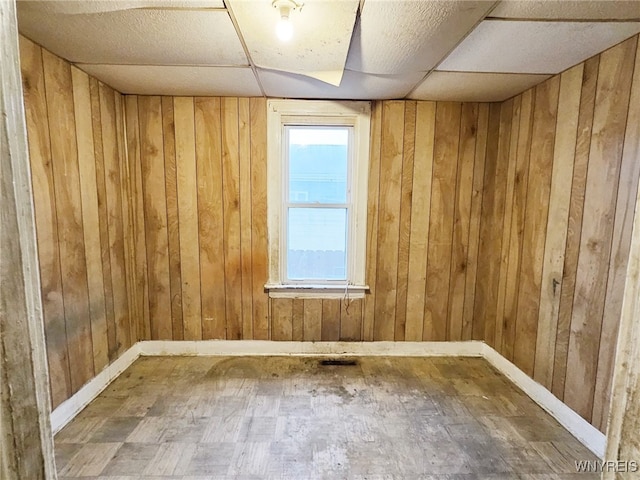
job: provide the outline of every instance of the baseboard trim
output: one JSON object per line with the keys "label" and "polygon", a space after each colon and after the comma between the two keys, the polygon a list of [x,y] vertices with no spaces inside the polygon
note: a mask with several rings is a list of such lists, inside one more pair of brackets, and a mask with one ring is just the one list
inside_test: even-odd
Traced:
{"label": "baseboard trim", "polygon": [[213,340],[209,341],[143,341],[138,343],[141,355],[156,356],[188,355],[195,356],[271,356],[275,355],[290,356],[352,356],[356,355],[369,356],[482,356],[484,343],[479,341],[455,342],[306,342],[242,340],[234,341]]}
{"label": "baseboard trim", "polygon": [[546,388],[534,380],[490,346],[483,343],[483,357],[517,386],[542,408],[552,416],[578,440],[601,459],[604,458],[606,443],[606,435],[601,432],[584,419],[577,413],[565,404]]}
{"label": "baseboard trim", "polygon": [[290,342],[242,340],[234,341],[213,340],[209,341],[141,341],[134,345],[75,394],[56,408],[51,415],[52,430],[55,435],[140,356],[291,356],[414,356],[418,357],[439,356],[461,356],[482,357],[508,378],[598,457],[603,459],[606,445],[606,436],[569,407],[490,346],[480,341],[450,342]]}
{"label": "baseboard trim", "polygon": [[73,395],[53,410],[50,417],[52,430],[54,435],[62,429],[110,384],[114,380],[134,362],[140,355],[139,345],[137,342],[112,363],[105,368],[100,373],[81,388]]}

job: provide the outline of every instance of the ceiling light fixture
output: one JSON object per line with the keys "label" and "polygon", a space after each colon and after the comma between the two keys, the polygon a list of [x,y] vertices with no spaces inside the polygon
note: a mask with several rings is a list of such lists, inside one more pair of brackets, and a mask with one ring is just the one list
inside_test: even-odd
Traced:
{"label": "ceiling light fixture", "polygon": [[301,10],[303,6],[303,3],[298,3],[294,0],[273,0],[272,5],[275,8],[279,11],[280,18],[276,26],[276,34],[281,41],[289,41],[293,35],[293,27],[289,17],[291,12],[297,9]]}

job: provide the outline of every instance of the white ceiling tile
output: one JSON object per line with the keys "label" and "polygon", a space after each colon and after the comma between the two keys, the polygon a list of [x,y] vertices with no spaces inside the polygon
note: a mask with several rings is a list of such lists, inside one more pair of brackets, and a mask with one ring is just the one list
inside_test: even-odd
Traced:
{"label": "white ceiling tile", "polygon": [[408,96],[412,99],[424,100],[483,102],[499,102],[518,94],[550,77],[550,75],[518,74],[484,73],[450,72],[434,71]]}
{"label": "white ceiling tile", "polygon": [[400,1],[376,0],[366,0],[352,40],[347,67],[351,70],[379,74],[397,74],[421,71],[426,72],[433,68],[483,17],[495,2],[491,1],[453,1],[449,0],[427,1],[404,0]]}
{"label": "white ceiling tile", "polygon": [[88,1],[84,0],[18,0],[18,6],[23,9],[25,5],[29,5],[33,8],[46,11],[50,13],[73,14],[83,14],[145,8],[224,8],[224,4],[223,0],[92,0]]}
{"label": "white ceiling tile", "polygon": [[500,2],[491,13],[491,17],[523,19],[596,20],[619,20],[640,19],[640,0],[629,1],[607,0],[573,0],[569,1],[561,0],[550,1],[546,0],[510,0]]}
{"label": "white ceiling tile", "polygon": [[368,100],[402,98],[423,78],[421,73],[387,76],[366,74],[346,70],[339,88],[305,76],[259,69],[258,73],[266,95],[271,97],[317,99],[341,99]]}
{"label": "white ceiling tile", "polygon": [[248,61],[228,13],[220,10],[195,11],[140,9],[91,14],[53,14],[37,8],[25,7],[23,1],[18,9],[19,29],[24,35],[71,62],[107,64],[190,65],[247,65]]}
{"label": "white ceiling tile", "polygon": [[205,67],[169,66],[109,65],[78,65],[78,67],[119,91],[126,94],[193,96],[261,96],[262,94],[252,70],[247,67]]}
{"label": "white ceiling tile", "polygon": [[558,73],[595,55],[640,31],[640,22],[559,22],[490,20],[483,22],[438,66],[438,70],[453,71],[482,72],[540,73]]}
{"label": "white ceiling tile", "polygon": [[345,65],[358,7],[358,0],[306,0],[302,9],[291,12],[290,19],[294,29],[293,39],[288,42],[282,42],[276,37],[275,30],[280,14],[271,4],[271,0],[229,0],[229,7],[235,16],[252,59],[257,66],[274,70],[311,74],[316,77],[325,78],[339,76]]}

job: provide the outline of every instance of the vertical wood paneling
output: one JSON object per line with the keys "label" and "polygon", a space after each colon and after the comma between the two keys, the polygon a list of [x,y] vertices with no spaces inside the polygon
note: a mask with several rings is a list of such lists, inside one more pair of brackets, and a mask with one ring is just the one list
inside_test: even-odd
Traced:
{"label": "vertical wood paneling", "polygon": [[96,79],[90,78],[90,88],[92,115],[92,122],[96,163],[96,176],[99,216],[101,249],[105,294],[105,303],[107,322],[107,338],[110,360],[114,360],[117,356],[116,327],[111,260],[109,236],[109,220],[104,156],[102,128],[101,124],[102,120],[99,83]]}
{"label": "vertical wood paneling", "polygon": [[303,336],[303,341],[320,341],[322,337],[322,299],[304,299],[304,313]]}
{"label": "vertical wood paneling", "polygon": [[123,229],[123,238],[125,281],[127,304],[126,342],[125,350],[131,347],[137,340],[137,326],[140,316],[136,300],[138,296],[137,286],[135,280],[136,263],[135,256],[135,248],[133,234],[135,226],[131,199],[132,195],[131,184],[132,175],[129,169],[129,165],[125,142],[124,106],[123,95],[114,90],[114,98],[118,155],[121,183],[120,181],[121,214]]}
{"label": "vertical wood paneling", "polygon": [[405,102],[405,114],[403,143],[401,195],[399,227],[397,283],[395,327],[395,341],[404,341],[406,334],[407,300],[409,259],[409,246],[411,226],[411,201],[413,184],[416,119],[416,102]]}
{"label": "vertical wood paneling", "polygon": [[[124,121],[120,95],[22,36],[20,42],[25,108],[29,144],[45,327],[52,404],[54,409],[103,369],[131,344],[132,330],[138,325],[130,319],[129,298],[140,296],[129,288],[136,271],[132,232],[128,231],[129,248],[127,259],[124,255],[124,224],[133,225],[129,218],[133,205],[122,201],[132,195],[129,182],[121,182],[122,169],[130,168],[124,156]],[[119,275],[117,289],[112,283],[112,271]]]}
{"label": "vertical wood paneling", "polygon": [[447,340],[456,341],[462,340],[464,306],[468,260],[470,218],[473,189],[474,166],[478,117],[478,105],[466,103],[462,105],[460,127],[460,140],[458,152],[458,164],[454,208],[453,234],[451,256],[451,268],[448,301]]}
{"label": "vertical wood paneling", "polygon": [[558,398],[563,399],[564,395],[564,388],[567,366],[567,359],[572,311],[583,217],[584,198],[592,130],[596,87],[600,56],[585,61],[582,83],[581,97],[578,120],[578,124],[572,183],[562,284],[555,347],[552,391]]}
{"label": "vertical wood paneling", "polygon": [[304,299],[293,299],[292,304],[292,341],[303,341],[304,312]]}
{"label": "vertical wood paneling", "polygon": [[497,147],[497,156],[495,172],[494,197],[490,212],[491,232],[489,238],[490,250],[496,253],[496,261],[490,261],[487,278],[490,295],[489,309],[485,312],[484,325],[484,339],[490,346],[495,347],[497,339],[502,336],[496,333],[496,319],[499,311],[498,304],[500,300],[500,288],[505,258],[502,254],[503,250],[503,230],[505,219],[507,193],[510,187],[510,181],[513,170],[510,160],[510,148],[512,144],[512,121],[515,99],[502,103],[500,114],[499,139]]}
{"label": "vertical wood paneling", "polygon": [[201,297],[200,292],[200,269],[198,227],[198,208],[196,168],[194,102],[192,98],[184,97],[175,97],[174,102],[174,112],[178,206],[180,247],[184,336],[185,340],[202,339]]}
{"label": "vertical wood paneling", "polygon": [[[616,463],[627,458],[640,458],[640,442],[638,442],[638,431],[640,427],[640,364],[638,360],[640,340],[640,286],[640,209],[636,209],[633,216],[633,233],[628,261],[629,265],[625,288],[622,313],[620,318],[619,339],[615,361],[615,375],[612,396],[615,400],[612,404],[607,427],[607,441],[604,459]],[[604,480],[611,480],[629,475],[610,472],[601,474]],[[640,198],[636,198],[636,204],[640,202]]]}
{"label": "vertical wood paneling", "polygon": [[167,201],[165,180],[162,115],[162,105],[160,97],[141,96],[138,100],[138,114],[140,129],[140,156],[145,214],[145,232],[148,273],[150,325],[151,339],[171,339],[173,332],[171,321],[171,299],[166,206]]}
{"label": "vertical wood paneling", "polygon": [[402,170],[404,122],[404,103],[399,101],[383,102],[382,111],[381,154],[380,163],[380,178],[385,180],[380,182],[379,197],[379,219],[378,223],[376,287],[374,331],[374,340],[394,340],[396,307],[400,213],[402,178]]}
{"label": "vertical wood paneling", "polygon": [[128,302],[126,271],[124,249],[124,236],[122,212],[122,200],[121,177],[116,118],[115,93],[109,86],[99,83],[99,91],[102,133],[102,143],[107,210],[107,224],[109,244],[109,254],[111,270],[115,327],[115,352],[119,356],[127,349],[130,342]]}
{"label": "vertical wood paneling", "polygon": [[225,266],[223,248],[224,213],[222,187],[222,149],[220,103],[219,98],[195,98],[195,124],[198,200],[198,227],[200,254],[200,265],[203,339],[226,339],[226,291],[224,273]]}
{"label": "vertical wood paneling", "polygon": [[478,261],[479,237],[481,215],[483,200],[483,186],[488,130],[489,104],[480,104],[478,110],[478,119],[477,134],[474,163],[473,182],[473,189],[471,201],[467,263],[465,283],[465,289],[462,331],[462,340],[468,340],[472,339],[474,309]]}
{"label": "vertical wood paneling", "polygon": [[340,340],[341,308],[341,300],[337,299],[322,299],[322,326],[321,341],[336,341]]}
{"label": "vertical wood paneling", "polygon": [[363,325],[363,340],[368,341],[374,340],[374,328],[376,313],[376,289],[378,245],[379,205],[380,200],[379,193],[380,182],[382,126],[382,102],[376,102],[372,108],[371,117],[369,170],[367,204],[367,246],[366,279],[370,289],[369,293],[365,298]]}
{"label": "vertical wood paneling", "polygon": [[534,121],[533,125],[527,194],[527,203],[523,236],[523,253],[520,268],[520,279],[517,303],[517,316],[515,336],[514,363],[529,375],[533,375],[542,272],[551,181],[560,78],[556,76],[537,86],[535,91]]}
{"label": "vertical wood paneling", "polygon": [[[393,223],[384,233],[376,232],[374,245],[385,245],[369,263],[369,272],[386,262],[396,271],[388,274],[389,285],[395,285],[395,294],[384,288],[386,298],[379,300],[393,307],[394,313],[386,319],[372,310],[371,295],[354,308],[347,309],[337,300],[322,300],[322,314],[317,315],[315,302],[292,303],[289,316],[287,302],[271,301],[271,322],[280,322],[270,327],[263,287],[266,275],[261,266],[266,267],[266,244],[264,219],[266,190],[264,171],[267,161],[257,145],[265,136],[265,102],[252,98],[248,103],[242,99],[196,98],[194,110],[198,193],[198,230],[200,246],[200,276],[203,325],[214,318],[206,313],[212,295],[218,295],[218,311],[224,299],[224,318],[214,329],[243,328],[252,325],[255,332],[261,329],[263,338],[275,335],[279,338],[298,337],[315,339],[366,338],[379,317],[378,329],[386,329],[387,338],[407,338],[402,318],[419,317],[412,307],[424,314],[427,255],[427,239],[419,239],[420,233],[430,231],[433,150],[436,138],[436,104],[432,102],[385,102],[374,105],[373,132],[374,147],[372,175],[375,179],[370,185],[369,202],[385,202],[385,221],[392,217]],[[458,156],[462,165],[460,193],[461,210],[459,222],[471,223],[472,184],[476,169],[475,137],[479,127],[478,106],[469,104],[464,130],[467,146],[459,154],[461,104],[450,104],[456,107],[457,117],[453,126],[442,126],[440,132],[442,166],[449,168],[447,202],[451,213],[443,248],[451,251],[455,222],[454,215],[458,179]],[[469,227],[461,225],[460,243],[463,247],[457,258],[463,264],[467,264],[465,242],[469,241]],[[443,291],[442,335],[446,336],[449,290],[448,282]],[[250,322],[245,316],[250,291],[252,306],[264,305],[264,314],[252,313]],[[223,260],[230,271],[238,271],[238,278],[216,275]],[[422,339],[423,317],[418,323],[411,319],[414,339]],[[211,248],[212,243],[224,241],[226,235],[229,248],[237,249],[237,254],[228,252],[226,247]],[[164,139],[180,128],[164,121]],[[487,138],[488,108],[484,108],[483,143]],[[374,164],[384,159],[387,171],[382,177]],[[467,275],[464,271],[464,281],[455,298],[463,303],[466,294],[461,295]],[[235,320],[228,315],[230,305],[242,314]],[[239,270],[229,264],[230,257],[241,259]],[[446,258],[443,273],[450,275],[451,262]],[[416,270],[412,258],[422,261],[423,271]],[[414,204],[414,198],[426,207],[426,211],[416,213],[419,203]],[[225,253],[210,258],[204,249]],[[242,152],[250,145],[249,165]],[[182,218],[178,215],[177,228],[182,236]],[[307,305],[312,309],[308,317],[311,324],[306,329]],[[243,197],[243,191],[251,190],[251,201]],[[230,281],[234,282],[234,295],[228,295]],[[455,161],[451,164],[443,162],[451,153]],[[372,290],[380,283],[380,277],[375,275]],[[369,225],[378,220],[378,215],[369,216]],[[172,201],[167,187],[167,210]],[[421,249],[414,247],[413,240],[425,246]],[[214,287],[214,279],[225,284]],[[251,167],[248,176],[242,165]],[[398,163],[388,156],[393,151]],[[386,234],[392,242],[381,241]],[[388,258],[389,254],[397,259],[392,263]],[[374,236],[369,232],[369,246]],[[394,168],[399,175],[389,174]],[[251,252],[245,248],[250,242]],[[249,138],[246,132],[248,118]],[[163,105],[163,115],[168,109]]]}
{"label": "vertical wood paneling", "polygon": [[496,234],[497,229],[494,225],[496,194],[496,181],[498,150],[498,143],[500,135],[500,105],[492,104],[489,111],[488,130],[488,136],[484,174],[481,215],[478,246],[477,276],[473,312],[472,338],[478,340],[485,338],[485,323],[494,320],[495,315],[489,314],[493,304],[495,309],[496,296],[491,284],[492,273],[493,269],[492,258],[496,251],[493,239]]}
{"label": "vertical wood paneling", "polygon": [[57,214],[63,298],[64,300],[66,333],[68,348],[72,392],[76,392],[85,383],[93,377],[94,372],[87,277],[82,216],[79,166],[75,130],[75,122],[71,70],[70,65],[47,51],[43,51],[44,75],[49,124],[56,208],[61,214]]}
{"label": "vertical wood paneling", "polygon": [[252,281],[253,338],[259,340],[268,340],[270,329],[268,311],[268,300],[264,288],[268,276],[267,241],[267,213],[266,209],[267,187],[267,171],[266,148],[264,148],[264,140],[266,136],[266,100],[262,98],[251,98],[250,103],[251,167],[251,246]]}
{"label": "vertical wood paneling", "polygon": [[427,249],[428,255],[426,286],[425,313],[423,335],[423,340],[445,340],[447,333],[447,309],[449,301],[449,285],[451,265],[453,229],[454,224],[457,164],[461,113],[461,104],[444,102],[437,105],[434,145],[434,154],[432,180],[429,237]]}
{"label": "vertical wood paneling", "polygon": [[345,299],[340,302],[341,311],[340,314],[340,341],[362,341],[362,299]]}
{"label": "vertical wood paneling", "polygon": [[293,300],[288,298],[274,298],[270,299],[271,307],[272,326],[271,339],[277,341],[291,341],[293,338],[293,325],[292,321],[293,311]]}
{"label": "vertical wood paneling", "polygon": [[[248,98],[240,98],[238,102],[239,118],[239,181],[240,211],[241,279],[242,289],[241,293],[242,313],[241,330],[243,339],[253,339],[253,307],[252,296],[253,292],[252,277],[252,221],[251,202],[252,198],[251,187],[251,143],[250,120],[250,102]],[[299,340],[302,340],[302,323],[299,332]]]}
{"label": "vertical wood paneling", "polygon": [[222,165],[224,224],[223,235],[224,245],[223,249],[225,264],[224,274],[226,289],[225,297],[226,306],[227,339],[242,339],[242,279],[241,246],[240,204],[239,137],[238,129],[239,123],[238,98],[222,98],[221,103],[222,127]]}
{"label": "vertical wood paneling", "polygon": [[[634,37],[516,97],[521,101],[512,216],[509,237],[502,352],[603,432],[611,399],[611,373],[617,335],[625,273],[629,255],[632,211],[635,207],[640,166],[637,160],[640,138],[638,46]],[[535,91],[535,104],[531,115],[531,98]],[[494,185],[485,185],[486,189],[495,190]],[[483,211],[482,222],[488,221]]]}
{"label": "vertical wood paneling", "polygon": [[79,166],[79,173],[82,207],[83,227],[88,285],[89,303],[94,366],[96,372],[100,371],[109,364],[108,352],[106,310],[105,305],[104,281],[102,269],[99,219],[93,134],[91,119],[91,105],[89,81],[88,75],[72,66],[72,75],[74,102],[74,109]]}
{"label": "vertical wood paneling", "polygon": [[171,316],[173,340],[184,340],[184,326],[182,306],[182,283],[181,272],[178,203],[175,140],[175,130],[173,100],[171,97],[162,97],[162,117],[166,200],[167,229],[168,237],[171,304]]}
{"label": "vertical wood paneling", "polygon": [[545,242],[537,332],[537,340],[534,371],[534,379],[549,389],[551,388],[561,289],[569,214],[571,189],[567,188],[572,180],[582,79],[583,75],[583,65],[581,64],[563,73],[560,78],[559,100],[555,136],[555,144],[548,215]]}
{"label": "vertical wood paneling", "polygon": [[632,225],[630,220],[634,214],[640,174],[640,115],[640,48],[636,48],[635,65],[628,111],[621,164],[620,180],[618,190],[612,245],[611,259],[607,287],[598,362],[592,419],[592,423],[602,431],[606,430],[611,396],[613,371],[626,276],[631,245]]}
{"label": "vertical wood paneling", "polygon": [[501,353],[509,360],[513,360],[513,354],[517,313],[517,295],[519,288],[519,275],[522,256],[522,241],[526,210],[529,165],[534,106],[534,90],[531,89],[521,95],[520,118],[518,129],[518,142],[516,148],[516,160],[514,181],[513,202],[511,208],[511,219],[509,225],[505,219],[504,228],[510,228],[506,277],[506,287],[503,311],[501,320],[502,338]]}
{"label": "vertical wood paneling", "polygon": [[502,236],[501,247],[501,254],[499,260],[499,277],[497,295],[497,301],[495,322],[494,347],[499,350],[503,342],[504,332],[503,328],[508,276],[509,246],[511,239],[511,225],[514,212],[513,208],[514,204],[515,179],[517,163],[516,159],[519,136],[520,119],[522,104],[522,100],[520,96],[513,99],[513,112],[510,126],[511,128],[509,134],[510,142],[508,148],[508,162],[506,182],[506,189],[504,205],[504,213],[501,225]]}
{"label": "vertical wood paneling", "polygon": [[[161,143],[159,155],[164,157],[165,195],[159,194],[154,197],[166,203],[170,290],[172,317],[172,334],[174,339],[186,338],[182,332],[188,309],[183,300],[185,293],[195,282],[199,287],[199,298],[201,334],[190,334],[195,338],[248,338],[267,339],[272,336],[269,309],[290,324],[292,315],[281,315],[281,303],[276,302],[269,307],[264,289],[267,274],[266,215],[266,156],[263,148],[266,136],[266,102],[262,99],[215,98],[211,97],[185,98],[163,97],[161,101],[162,134],[155,133],[153,138]],[[278,338],[289,338],[290,325],[276,325]],[[196,201],[188,209],[183,202],[193,202],[188,185],[197,185]],[[190,249],[194,262],[191,266],[184,262],[185,251]],[[296,326],[295,336],[305,336],[304,324]],[[182,304],[183,308],[180,317],[175,316],[176,306]],[[136,148],[130,148],[130,155],[135,156]],[[140,119],[144,109],[138,105]],[[197,242],[191,241],[195,232]],[[187,161],[186,171],[181,165]],[[180,288],[172,290],[176,282]],[[320,334],[309,334],[320,339]],[[186,191],[187,199],[180,197]],[[296,309],[305,304],[296,303]],[[135,103],[142,102],[142,96]]]}
{"label": "vertical wood paneling", "polygon": [[21,36],[20,41],[20,53],[31,171],[39,259],[43,309],[47,347],[52,406],[54,408],[71,395],[71,385],[63,299],[55,192],[51,154],[48,113],[47,109],[41,48]]}
{"label": "vertical wood paneling", "polygon": [[405,340],[410,341],[421,341],[423,337],[427,260],[427,245],[429,234],[431,195],[431,185],[433,161],[433,146],[435,134],[436,108],[436,102],[419,102],[417,106],[413,182],[411,212],[411,227],[409,241],[409,256]]}
{"label": "vertical wood paneling", "polygon": [[601,55],[596,94],[592,137],[586,186],[584,211],[589,213],[584,217],[578,264],[568,356],[568,363],[573,368],[567,372],[564,401],[571,407],[587,419],[591,418],[596,378],[597,362],[605,300],[615,213],[617,186],[620,174],[620,166],[632,76],[632,67],[635,56],[636,38],[632,38]]}
{"label": "vertical wood paneling", "polygon": [[138,100],[137,96],[127,95],[125,99],[125,111],[127,146],[127,151],[129,158],[129,175],[131,176],[133,212],[135,256],[135,281],[137,285],[138,296],[136,300],[139,304],[138,309],[140,316],[138,323],[137,339],[144,339],[151,338],[150,329],[148,279],[146,249],[146,239],[144,209],[144,195],[142,183],[142,173],[140,155],[140,135],[138,117]]}

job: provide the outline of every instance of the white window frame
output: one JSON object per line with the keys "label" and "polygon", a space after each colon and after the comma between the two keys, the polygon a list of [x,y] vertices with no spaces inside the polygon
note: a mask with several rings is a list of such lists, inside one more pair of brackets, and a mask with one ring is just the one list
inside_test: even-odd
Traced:
{"label": "white window frame", "polygon": [[[362,298],[368,289],[365,279],[368,177],[369,155],[370,119],[371,108],[370,102],[349,101],[267,100],[267,206],[268,228],[269,279],[265,287],[271,297],[298,298],[341,298],[347,295],[351,298]],[[283,236],[285,222],[283,206],[288,202],[284,197],[285,185],[284,128],[288,125],[349,126],[353,128],[353,148],[348,183],[350,205],[347,232],[347,281],[329,281],[321,283],[299,282],[285,283],[286,276],[283,251],[285,244]]]}

